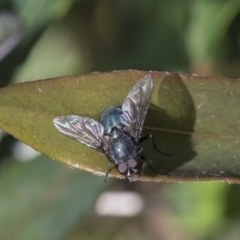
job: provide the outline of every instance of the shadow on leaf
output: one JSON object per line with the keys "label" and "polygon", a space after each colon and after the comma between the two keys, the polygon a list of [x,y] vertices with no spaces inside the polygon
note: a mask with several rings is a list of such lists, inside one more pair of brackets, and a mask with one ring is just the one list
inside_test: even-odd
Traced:
{"label": "shadow on leaf", "polygon": [[[196,119],[196,110],[191,96],[178,73],[167,76],[163,79],[158,90],[158,106],[151,104],[146,118],[144,130],[142,136],[150,133],[154,136],[158,149],[166,153],[173,154],[170,157],[162,155],[154,150],[150,140],[143,143],[142,146],[146,157],[149,161],[160,174],[173,176],[178,174],[178,168],[188,162],[196,156],[196,152],[193,150],[192,135],[194,131],[194,126]],[[143,173],[149,175],[155,175],[155,173],[145,165]]]}

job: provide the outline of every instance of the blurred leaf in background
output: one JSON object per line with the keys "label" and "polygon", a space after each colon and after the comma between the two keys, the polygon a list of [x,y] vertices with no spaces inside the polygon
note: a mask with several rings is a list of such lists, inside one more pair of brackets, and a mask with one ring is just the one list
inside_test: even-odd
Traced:
{"label": "blurred leaf in background", "polygon": [[[87,73],[91,71],[109,71],[123,69],[194,72],[200,74],[222,74],[231,77],[239,77],[240,49],[240,26],[239,1],[189,1],[177,0],[163,1],[155,0],[151,1],[121,0],[116,1],[104,0],[97,1],[31,0],[2,0],[0,4],[0,11],[13,14],[20,18],[24,27],[21,40],[11,51],[7,51],[0,63],[0,86],[2,87],[17,81],[26,81],[63,75]],[[129,185],[119,180],[115,181],[111,184],[105,185],[102,178],[90,174],[72,170],[51,160],[40,157],[32,162],[20,163],[12,158],[14,141],[11,136],[4,136],[0,146],[0,194],[0,233],[1,239],[13,240],[20,239],[104,239],[120,239],[128,237],[132,239],[193,239],[200,240],[239,239],[239,228],[240,218],[239,203],[240,187],[223,183],[160,184],[138,183]],[[139,192],[145,202],[144,209],[139,216],[131,218],[113,218],[98,216],[94,210],[94,202],[105,188],[121,192],[123,190]],[[0,28],[0,40],[5,39]]]}
{"label": "blurred leaf in background", "polygon": [[216,64],[223,63],[226,57],[226,52],[230,46],[223,44],[224,40],[228,37],[227,35],[231,25],[239,13],[240,5],[240,1],[193,1],[192,6],[192,10],[190,13],[190,19],[188,27],[187,44],[192,66],[193,70],[203,74],[203,73],[208,74],[215,70]]}
{"label": "blurred leaf in background", "polygon": [[13,48],[17,45],[21,38],[23,34],[23,26],[22,21],[18,16],[13,14],[9,12],[0,12],[0,61],[9,53],[10,53]]}

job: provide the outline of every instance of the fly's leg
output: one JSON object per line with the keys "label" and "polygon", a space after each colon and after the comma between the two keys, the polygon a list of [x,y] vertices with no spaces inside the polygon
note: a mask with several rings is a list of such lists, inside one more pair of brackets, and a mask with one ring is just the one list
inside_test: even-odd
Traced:
{"label": "fly's leg", "polygon": [[103,180],[107,183],[108,174],[110,173],[115,166],[112,166],[112,164],[110,161],[108,169],[105,176],[105,180]]}
{"label": "fly's leg", "polygon": [[155,140],[152,134],[149,134],[145,136],[141,138],[140,137],[139,143],[140,143],[149,139],[153,140],[152,141],[153,146],[154,150],[155,150],[164,155],[169,156],[173,156],[171,154],[165,153],[158,149],[156,145]]}
{"label": "fly's leg", "polygon": [[141,156],[141,158],[145,161],[150,169],[157,174],[159,174],[153,167],[145,157],[142,153]]}

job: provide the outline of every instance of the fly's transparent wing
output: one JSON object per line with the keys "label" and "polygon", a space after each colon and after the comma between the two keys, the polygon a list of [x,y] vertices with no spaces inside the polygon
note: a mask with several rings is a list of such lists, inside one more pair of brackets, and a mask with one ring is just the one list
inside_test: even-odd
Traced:
{"label": "fly's transparent wing", "polygon": [[124,130],[130,134],[135,140],[137,143],[139,139],[142,131],[142,130],[145,118],[151,99],[151,97],[153,89],[153,81],[150,75],[146,75],[135,85],[129,93],[122,106],[122,110],[123,114],[120,117],[120,121],[126,126]]}
{"label": "fly's transparent wing", "polygon": [[73,115],[69,115],[67,116],[63,116],[57,117],[53,119],[54,126],[56,127],[58,131],[71,138],[85,145],[101,152],[104,152],[105,144],[106,140],[104,138],[104,129],[102,125],[98,122],[92,119],[80,117],[80,116]]}

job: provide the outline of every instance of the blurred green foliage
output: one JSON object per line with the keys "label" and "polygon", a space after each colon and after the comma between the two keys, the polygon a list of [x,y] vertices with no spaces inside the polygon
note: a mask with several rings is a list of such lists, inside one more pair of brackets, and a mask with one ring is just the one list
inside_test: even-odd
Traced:
{"label": "blurred green foliage", "polygon": [[[123,0],[114,1],[106,0],[93,1],[61,0],[1,0],[0,11],[14,14],[21,19],[23,32],[19,43],[0,63],[0,86],[5,86],[10,83],[54,77],[62,75],[87,73],[93,71],[107,71],[123,69],[194,72],[200,74],[212,74],[239,77],[240,49],[240,1],[206,0],[196,1],[176,0],[131,1]],[[70,239],[120,239],[124,238],[139,239],[204,239],[208,240],[239,239],[240,210],[239,206],[240,190],[239,186],[222,183],[168,184],[137,183],[129,185],[119,180],[105,186],[102,178],[73,170],[47,159],[39,159],[25,163],[17,163],[12,158],[12,144],[15,140],[8,135],[1,140],[0,150],[1,163],[0,178],[0,239],[8,240],[29,239]],[[143,195],[146,207],[138,217],[130,219],[103,218],[96,215],[93,210],[95,200],[104,188],[125,189],[137,191]],[[7,32],[6,36],[0,36],[1,43],[8,40],[9,32],[0,30],[0,34]]]}

